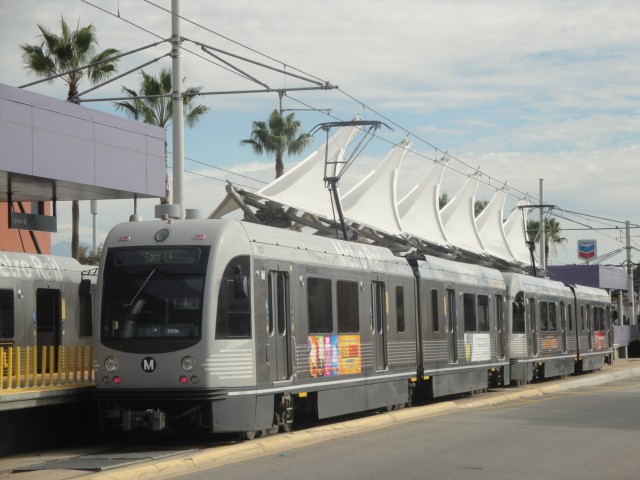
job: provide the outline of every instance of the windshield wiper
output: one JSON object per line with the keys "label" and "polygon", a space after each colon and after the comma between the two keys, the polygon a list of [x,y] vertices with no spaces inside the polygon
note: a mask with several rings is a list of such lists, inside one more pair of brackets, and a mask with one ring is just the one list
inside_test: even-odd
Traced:
{"label": "windshield wiper", "polygon": [[154,268],[153,268],[143,283],[138,291],[129,303],[124,305],[126,307],[132,307],[140,295],[144,290],[149,282],[152,276],[156,273],[156,269]]}

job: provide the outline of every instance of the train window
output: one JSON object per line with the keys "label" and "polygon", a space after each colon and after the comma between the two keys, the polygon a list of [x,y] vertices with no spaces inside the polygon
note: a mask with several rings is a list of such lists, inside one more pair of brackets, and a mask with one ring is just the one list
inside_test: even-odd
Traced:
{"label": "train window", "polygon": [[463,296],[464,324],[465,332],[475,332],[477,329],[477,323],[475,303],[475,294],[465,293]]}
{"label": "train window", "polygon": [[231,260],[228,264],[223,275],[219,292],[216,325],[216,339],[235,338],[251,338],[251,311],[248,278],[244,273],[249,271],[249,256],[240,256]]}
{"label": "train window", "polygon": [[0,338],[14,338],[14,294],[13,290],[4,290],[0,290]]}
{"label": "train window", "polygon": [[308,305],[309,334],[333,333],[332,310],[331,280],[327,279],[309,277],[307,283]]}
{"label": "train window", "polygon": [[548,323],[549,331],[554,331],[554,332],[558,330],[557,325],[557,306],[555,302],[549,302],[548,308],[548,312],[549,316]]}
{"label": "train window", "polygon": [[574,327],[573,326],[573,312],[572,305],[568,303],[567,307],[568,327],[569,331],[573,331]]}
{"label": "train window", "polygon": [[548,302],[544,301],[540,301],[540,317],[541,331],[548,331],[549,329],[549,322],[548,315],[549,317],[548,308]]}
{"label": "train window", "polygon": [[439,332],[439,318],[438,293],[438,289],[431,289],[431,310],[432,332]]}
{"label": "train window", "polygon": [[396,307],[397,329],[397,333],[405,333],[405,322],[404,299],[404,290],[402,286],[396,286]]}
{"label": "train window", "polygon": [[525,313],[524,292],[518,292],[514,301],[513,300],[512,309],[513,316],[512,319],[512,333],[525,333]]}
{"label": "train window", "polygon": [[597,331],[601,331],[605,330],[604,308],[602,307],[595,307],[594,310],[595,321],[594,330]]}
{"label": "train window", "polygon": [[485,295],[478,295],[477,301],[478,309],[477,313],[478,317],[478,332],[487,332],[490,330],[489,325],[490,325],[489,314],[489,297]]}
{"label": "train window", "polygon": [[359,310],[358,283],[353,281],[347,281],[339,280],[337,283],[337,297],[338,333],[355,333],[359,332]]}
{"label": "train window", "polygon": [[558,330],[557,325],[557,306],[555,302],[540,301],[540,306],[541,331],[545,331],[554,332]]}
{"label": "train window", "polygon": [[92,298],[90,290],[91,284],[90,280],[86,279],[83,279],[80,284],[79,289],[79,319],[80,323],[79,328],[79,337],[88,337],[92,336]]}
{"label": "train window", "polygon": [[[583,304],[580,308],[580,329],[581,331],[585,331],[585,317],[586,319],[585,307]],[[587,305],[587,309],[589,308]]]}

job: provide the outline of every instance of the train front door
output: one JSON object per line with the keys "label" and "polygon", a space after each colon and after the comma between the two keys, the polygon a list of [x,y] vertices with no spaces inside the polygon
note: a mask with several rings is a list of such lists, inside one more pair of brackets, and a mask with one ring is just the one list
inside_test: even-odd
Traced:
{"label": "train front door", "polygon": [[272,381],[289,380],[292,375],[291,332],[289,286],[289,272],[270,270],[268,276],[268,321],[270,377]]}
{"label": "train front door", "polygon": [[388,366],[387,347],[387,306],[385,284],[382,282],[374,281],[372,284],[372,326],[374,341],[375,366],[377,371],[386,370]]}
{"label": "train front door", "polygon": [[[59,289],[39,288],[36,291],[36,329],[38,354],[42,353],[42,347],[52,348],[57,349],[61,343],[62,321],[64,313],[62,310],[61,293]],[[54,350],[54,363],[53,368],[57,369],[57,351]]]}

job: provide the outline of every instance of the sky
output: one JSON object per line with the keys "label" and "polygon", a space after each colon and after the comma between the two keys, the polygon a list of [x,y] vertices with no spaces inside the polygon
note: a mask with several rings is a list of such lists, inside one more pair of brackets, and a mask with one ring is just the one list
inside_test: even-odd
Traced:
{"label": "sky", "polygon": [[[322,122],[349,120],[358,114],[366,120],[380,120],[391,128],[382,127],[344,179],[343,191],[382,160],[392,145],[410,136],[412,149],[403,162],[399,182],[400,197],[430,168],[434,159],[446,153],[452,158],[440,189],[451,198],[469,175],[480,169],[482,176],[476,199],[489,200],[497,188],[506,186],[509,192],[505,215],[525,194],[538,204],[542,178],[544,203],[556,206],[551,212],[563,228],[561,235],[568,240],[551,255],[550,264],[578,263],[577,239],[596,239],[599,255],[605,256],[625,247],[624,220],[639,226],[640,136],[640,4],[635,0],[485,0],[362,0],[340,1],[272,0],[268,2],[222,0],[214,2],[181,2],[181,34],[185,38],[182,70],[186,86],[201,86],[206,93],[197,100],[211,109],[194,128],[185,130],[185,207],[200,209],[206,217],[223,198],[226,181],[254,190],[274,179],[273,158],[256,155],[239,141],[249,137],[253,120],[264,120],[279,103],[278,94],[264,89],[290,89],[281,101],[284,111],[295,114],[306,132]],[[23,0],[19,2],[1,0],[3,14],[0,23],[0,82],[18,87],[36,80],[24,67],[19,45],[40,43],[38,23],[58,34],[61,15],[70,26],[94,24],[101,49],[114,48],[126,53],[171,37],[170,0]],[[148,74],[171,66],[167,42],[125,56],[119,63],[120,74],[161,57],[143,68]],[[101,201],[96,218],[96,243],[101,244],[112,225],[127,220],[133,211],[133,201]],[[138,89],[140,74],[135,71],[87,95],[83,99],[104,99],[122,96],[122,86]],[[70,241],[70,206],[58,205],[58,230],[52,242]],[[93,221],[88,202],[81,202],[81,242],[92,245]],[[24,88],[65,100],[66,84],[59,80]],[[318,134],[313,147],[299,156],[284,159],[287,170],[322,144],[324,137]],[[157,200],[140,200],[137,213],[150,220]],[[84,106],[122,115],[110,101],[84,102]],[[315,85],[290,73],[339,88],[307,90]],[[202,45],[220,50],[225,63],[202,50]],[[640,227],[631,230],[633,248],[640,246]],[[626,254],[620,253],[604,263],[621,264]],[[239,69],[261,83],[241,77]],[[637,263],[640,252],[634,250],[632,260]]]}

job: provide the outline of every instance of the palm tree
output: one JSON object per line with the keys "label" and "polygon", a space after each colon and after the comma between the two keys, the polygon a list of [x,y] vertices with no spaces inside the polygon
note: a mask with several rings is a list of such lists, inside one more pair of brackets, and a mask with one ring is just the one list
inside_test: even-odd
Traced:
{"label": "palm tree", "polygon": [[[96,54],[98,43],[95,28],[92,24],[84,27],[77,25],[75,30],[70,29],[63,17],[60,18],[61,34],[57,35],[41,24],[37,24],[43,40],[40,45],[21,44],[23,61],[27,70],[40,78],[46,78],[65,73],[60,78],[68,84],[67,101],[75,102],[81,80],[86,76],[92,85],[97,85],[112,76],[117,70],[117,59],[109,59],[120,52],[115,49],[106,49]],[[72,203],[72,224],[71,257],[78,259],[79,233],[79,202],[75,199]],[[86,69],[71,71],[87,65]]]}
{"label": "palm tree", "polygon": [[474,206],[474,216],[477,217],[486,207],[489,203],[489,201],[487,200],[476,200]]}
{"label": "palm tree", "polygon": [[[548,265],[549,255],[549,250],[553,251],[554,254],[557,253],[557,246],[567,242],[566,238],[560,236],[561,228],[559,222],[553,218],[545,219],[545,265]],[[540,222],[536,220],[527,220],[527,232],[530,242],[539,242],[540,226]]]}
{"label": "palm tree", "polygon": [[312,136],[307,133],[299,133],[301,126],[300,122],[294,119],[294,113],[284,116],[276,109],[274,109],[267,122],[259,121],[254,121],[252,129],[251,138],[240,141],[241,145],[251,145],[255,154],[260,155],[264,152],[268,154],[275,153],[275,169],[276,173],[275,177],[278,178],[284,173],[283,157],[285,150],[288,156],[300,153],[308,146],[312,143]]}
{"label": "palm tree", "polygon": [[[123,110],[132,119],[141,120],[145,123],[161,127],[166,130],[171,123],[173,114],[172,101],[170,96],[172,91],[172,76],[169,69],[163,67],[156,77],[141,71],[141,79],[138,92],[123,86],[123,93],[131,97],[129,101],[115,102],[116,109]],[[184,121],[189,128],[195,126],[203,115],[209,111],[209,107],[202,105],[194,105],[195,96],[199,94],[203,87],[190,87],[183,90]],[[161,199],[161,203],[166,204],[170,193],[169,188],[168,175],[165,168],[165,197]],[[166,142],[165,144],[165,163],[166,161]]]}
{"label": "palm tree", "polygon": [[439,197],[439,208],[440,210],[447,204],[449,200],[448,195],[446,192],[443,192]]}

